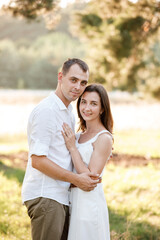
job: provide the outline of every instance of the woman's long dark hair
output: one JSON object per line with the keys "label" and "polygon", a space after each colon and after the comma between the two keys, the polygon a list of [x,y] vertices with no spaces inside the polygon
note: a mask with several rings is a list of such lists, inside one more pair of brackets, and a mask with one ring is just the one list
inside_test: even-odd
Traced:
{"label": "woman's long dark hair", "polygon": [[79,120],[80,118],[79,126],[78,130],[81,130],[83,133],[86,129],[86,123],[84,119],[82,117],[80,113],[79,107],[80,105],[82,95],[86,92],[97,92],[100,98],[101,104],[101,108],[103,109],[103,113],[100,115],[101,121],[105,128],[111,133],[112,133],[113,129],[113,120],[110,106],[110,102],[108,96],[108,95],[105,89],[102,85],[98,84],[91,84],[86,87],[83,93],[79,98],[77,102],[77,109]]}

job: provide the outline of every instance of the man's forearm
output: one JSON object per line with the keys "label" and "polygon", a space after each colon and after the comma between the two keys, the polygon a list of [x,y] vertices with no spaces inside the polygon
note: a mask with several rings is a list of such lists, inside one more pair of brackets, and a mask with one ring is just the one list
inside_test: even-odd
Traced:
{"label": "man's forearm", "polygon": [[100,182],[99,178],[100,177],[95,174],[91,173],[76,174],[61,167],[55,163],[53,162],[45,156],[40,156],[32,155],[32,167],[40,171],[46,175],[54,179],[72,183],[73,184],[85,191],[89,191],[94,189],[96,186],[98,182]]}
{"label": "man's forearm", "polygon": [[40,156],[32,155],[32,167],[35,168],[46,175],[54,179],[63,181],[72,183],[74,184],[75,182],[77,177],[76,174],[61,167],[55,163],[53,162],[45,156]]}

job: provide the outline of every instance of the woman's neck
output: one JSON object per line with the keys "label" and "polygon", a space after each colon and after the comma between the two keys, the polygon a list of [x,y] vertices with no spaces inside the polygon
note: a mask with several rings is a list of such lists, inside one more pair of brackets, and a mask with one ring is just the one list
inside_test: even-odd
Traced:
{"label": "woman's neck", "polygon": [[86,131],[85,132],[89,134],[90,133],[99,133],[97,132],[101,131],[105,129],[102,123],[100,122],[102,121],[93,121],[91,122],[86,122]]}

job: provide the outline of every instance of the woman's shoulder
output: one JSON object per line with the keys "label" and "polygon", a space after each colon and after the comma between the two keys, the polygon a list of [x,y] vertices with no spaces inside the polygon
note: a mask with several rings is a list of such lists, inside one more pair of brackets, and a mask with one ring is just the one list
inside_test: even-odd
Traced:
{"label": "woman's shoulder", "polygon": [[112,139],[113,141],[113,137],[112,134],[106,129],[101,130],[103,131],[98,132],[96,136],[98,137],[96,138],[105,139],[103,140],[108,139]]}
{"label": "woman's shoulder", "polygon": [[111,132],[104,132],[100,134],[99,133],[97,140],[105,142],[111,141],[112,143],[113,138],[112,134],[109,133]]}
{"label": "woman's shoulder", "polygon": [[102,131],[98,133],[94,142],[95,147],[97,145],[101,147],[102,148],[104,147],[105,149],[106,145],[108,146],[113,144],[113,137],[111,133],[107,130],[102,130]]}

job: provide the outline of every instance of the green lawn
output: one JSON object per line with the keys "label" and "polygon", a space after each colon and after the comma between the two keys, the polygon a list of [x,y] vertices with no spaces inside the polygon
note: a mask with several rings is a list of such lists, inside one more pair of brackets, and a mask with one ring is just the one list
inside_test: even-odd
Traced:
{"label": "green lawn", "polygon": [[15,153],[21,151],[28,151],[27,136],[24,134],[21,134],[17,135],[4,135],[0,136],[0,153],[2,154]]}
{"label": "green lawn", "polygon": [[[133,166],[125,167],[121,165],[115,165],[110,161],[107,166],[104,173],[103,182],[106,199],[108,205],[110,218],[110,224],[112,240],[160,240],[160,179],[159,175],[160,169],[160,163],[150,163],[144,166]],[[19,167],[24,164],[19,164],[21,160],[17,158],[13,165],[13,163],[10,157],[17,152],[24,150],[27,151],[27,145],[26,136],[23,135],[19,136],[6,136],[0,138],[0,151],[1,149],[0,163],[0,239],[9,240],[30,240],[30,222],[25,208],[21,202],[21,187],[24,174],[24,169]],[[146,156],[159,157],[160,159],[160,152],[159,148],[160,136],[159,132],[147,131],[132,131],[120,132],[115,133],[114,151],[117,153],[122,153]]]}
{"label": "green lawn", "polygon": [[160,130],[141,130],[139,129],[133,130],[134,129],[130,130],[115,132],[114,137],[114,148],[116,153],[122,153],[134,155],[144,156],[148,158],[152,157],[153,158],[160,158]]}
{"label": "green lawn", "polygon": [[3,161],[0,161],[0,214],[0,239],[9,240],[29,240],[30,238],[30,223],[24,206],[22,206],[21,199],[21,186],[24,174],[23,170],[10,167],[4,164],[3,165]]}
{"label": "green lawn", "polygon": [[[158,130],[145,130],[135,129],[137,130],[130,129],[132,130],[120,131],[115,131],[114,134],[114,152],[118,153],[122,153],[134,155],[144,156],[148,158],[152,157],[155,158],[160,158],[160,129]],[[11,153],[21,151],[27,151],[28,149],[27,141],[27,137],[24,133],[20,135],[10,136],[11,135],[5,136],[0,136],[0,152],[3,153]]]}
{"label": "green lawn", "polygon": [[111,163],[108,164],[104,175],[103,182],[105,194],[109,209],[110,215],[110,223],[112,234],[120,237],[122,233],[124,236],[118,239],[134,239],[151,240],[156,240],[160,239],[160,176],[160,163],[156,165],[149,164],[148,166],[134,167],[134,166],[127,168],[119,166],[116,166]]}

